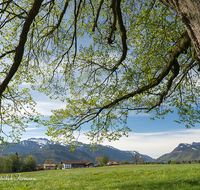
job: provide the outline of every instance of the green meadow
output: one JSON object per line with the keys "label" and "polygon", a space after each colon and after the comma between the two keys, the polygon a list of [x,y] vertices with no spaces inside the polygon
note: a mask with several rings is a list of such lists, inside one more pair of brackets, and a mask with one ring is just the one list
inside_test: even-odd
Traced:
{"label": "green meadow", "polygon": [[113,189],[117,190],[136,189],[142,190],[143,189],[147,190],[150,189],[154,190],[158,189],[177,190],[183,190],[200,189],[200,164],[179,164],[175,165],[132,165],[112,166],[108,166],[96,168],[85,168],[66,170],[52,170],[40,171],[3,174],[0,174],[0,190],[8,190],[13,189],[17,190],[28,189],[40,190],[45,189],[54,190],[58,189],[81,190],[109,190]]}

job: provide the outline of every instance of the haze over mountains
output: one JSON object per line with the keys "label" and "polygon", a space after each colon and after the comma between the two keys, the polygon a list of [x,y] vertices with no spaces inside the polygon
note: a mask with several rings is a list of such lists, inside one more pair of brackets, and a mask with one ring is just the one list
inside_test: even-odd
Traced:
{"label": "haze over mountains", "polygon": [[[55,159],[56,162],[60,162],[64,160],[90,160],[94,163],[96,157],[105,155],[109,158],[111,158],[115,160],[115,161],[119,161],[128,160],[132,162],[131,155],[131,151],[122,151],[118,149],[111,146],[104,146],[100,145],[100,147],[104,147],[106,149],[99,149],[99,151],[90,152],[91,148],[91,147],[86,145],[82,143],[81,144],[76,146],[76,150],[72,152],[72,151],[68,152],[71,148],[69,145],[61,143],[54,143],[44,138],[30,138],[22,141],[14,146],[15,147],[6,148],[5,151],[0,154],[5,155],[6,155],[10,153],[17,153],[22,155],[25,157],[28,155],[32,155],[37,159],[37,163],[39,164],[43,164],[47,158],[51,158]],[[140,154],[141,156],[145,157],[147,162],[149,162],[154,161],[152,160],[154,159],[149,156]],[[76,143],[79,144],[79,142]]]}

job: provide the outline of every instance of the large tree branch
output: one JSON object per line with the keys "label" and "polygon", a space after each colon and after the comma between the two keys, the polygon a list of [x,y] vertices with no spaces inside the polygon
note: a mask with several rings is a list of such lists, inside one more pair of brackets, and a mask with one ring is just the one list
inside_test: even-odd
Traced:
{"label": "large tree branch", "polygon": [[117,99],[109,104],[103,107],[101,111],[100,109],[99,112],[100,112],[104,109],[108,108],[117,104],[121,101],[127,99],[136,95],[136,94],[140,94],[147,90],[148,90],[156,86],[163,80],[165,76],[167,76],[172,67],[172,66],[177,65],[177,59],[180,54],[186,52],[190,44],[190,40],[191,41],[187,33],[188,32],[184,32],[184,33],[172,52],[170,53],[169,57],[168,62],[161,73],[160,74],[153,82],[148,85],[144,86],[145,87],[140,88],[137,90],[126,95],[121,97],[122,98]]}
{"label": "large tree branch", "polygon": [[95,113],[95,109],[90,110],[85,114],[79,118],[77,122],[70,126],[76,126],[76,130],[77,129],[83,124],[87,122],[91,121],[98,116],[99,116],[102,111],[106,109],[112,108],[112,107],[117,105],[121,102],[135,96],[135,95],[140,94],[148,90],[153,88],[161,83],[163,79],[167,76],[172,68],[173,66],[173,74],[168,81],[166,90],[161,94],[160,102],[154,104],[157,105],[157,106],[161,104],[164,97],[166,95],[172,84],[172,82],[176,77],[178,74],[179,70],[179,66],[177,60],[180,54],[185,53],[190,45],[191,40],[190,39],[187,33],[188,32],[184,32],[176,45],[169,55],[168,61],[163,70],[156,79],[152,79],[151,83],[136,90],[113,101],[106,105],[100,108],[96,108],[97,110]]}
{"label": "large tree branch", "polygon": [[[112,23],[110,32],[107,39],[108,40],[108,44],[112,44],[114,40],[113,36],[115,35],[116,25],[118,20],[119,28],[121,33],[122,45],[122,55],[120,59],[117,62],[112,68],[108,68],[104,66],[99,66],[101,65],[97,63],[93,63],[108,71],[110,71],[114,72],[122,63],[125,59],[127,54],[127,44],[126,39],[127,41],[126,29],[123,23],[123,21],[121,9],[121,0],[112,0],[111,6],[110,6],[112,10],[113,17],[113,21]],[[97,23],[99,16],[102,4],[103,4],[103,0],[101,0],[97,11],[97,15],[93,26],[92,31],[95,31],[95,27],[97,27]]]}
{"label": "large tree branch", "polygon": [[94,19],[94,24],[92,30],[94,33],[96,26],[97,28],[97,23],[99,16],[102,4],[103,4],[104,0],[101,0],[99,6],[97,10],[97,14],[95,20]]}
{"label": "large tree branch", "polygon": [[119,27],[121,32],[122,44],[122,55],[120,59],[116,65],[115,64],[114,70],[116,70],[121,63],[125,60],[127,53],[127,45],[126,40],[127,38],[125,26],[124,27],[122,16],[121,8],[120,6],[121,0],[117,0],[116,3],[116,9]]}
{"label": "large tree branch", "polygon": [[177,13],[179,13],[178,14],[182,20],[183,24],[184,24],[189,36],[190,36],[192,42],[195,49],[197,53],[198,58],[200,59],[200,17],[200,1],[198,0],[158,0],[161,2],[165,5],[169,7]]}
{"label": "large tree branch", "polygon": [[49,36],[51,34],[57,29],[59,28],[61,23],[64,16],[64,14],[65,14],[69,4],[69,0],[67,0],[65,3],[64,7],[61,13],[57,23],[49,32],[42,37],[42,38],[45,37]]}
{"label": "large tree branch", "polygon": [[114,32],[116,29],[116,18],[117,20],[116,15],[116,4],[118,0],[112,0],[111,9],[112,7],[113,17],[113,22],[111,28],[111,30],[107,39],[108,39],[108,44],[112,44],[114,40],[112,39],[114,34]]}
{"label": "large tree branch", "polygon": [[8,51],[0,55],[0,59],[1,59],[9,54],[16,52],[14,51],[16,50],[11,50],[9,51]]}
{"label": "large tree branch", "polygon": [[26,20],[25,21],[20,37],[18,46],[16,48],[15,52],[14,61],[10,69],[10,70],[7,75],[3,82],[1,83],[0,88],[0,97],[1,97],[7,86],[10,81],[14,75],[17,71],[19,67],[20,66],[24,51],[24,47],[27,40],[27,36],[31,25],[34,19],[38,13],[40,8],[43,1],[44,0],[35,0],[33,5],[28,15]]}

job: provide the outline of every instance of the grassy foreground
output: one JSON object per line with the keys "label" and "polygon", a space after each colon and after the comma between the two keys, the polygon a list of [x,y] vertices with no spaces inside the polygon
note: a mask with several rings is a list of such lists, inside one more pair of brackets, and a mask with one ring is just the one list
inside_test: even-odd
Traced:
{"label": "grassy foreground", "polygon": [[87,189],[88,190],[99,190],[118,189],[122,190],[131,189],[147,190],[150,189],[155,190],[159,189],[176,190],[183,190],[200,189],[200,164],[193,164],[183,165],[139,165],[111,166],[96,168],[73,169],[69,170],[62,170],[42,171],[28,172],[17,174],[0,174],[0,190],[21,189],[33,189],[38,190],[45,189],[54,190],[58,189],[81,190]]}

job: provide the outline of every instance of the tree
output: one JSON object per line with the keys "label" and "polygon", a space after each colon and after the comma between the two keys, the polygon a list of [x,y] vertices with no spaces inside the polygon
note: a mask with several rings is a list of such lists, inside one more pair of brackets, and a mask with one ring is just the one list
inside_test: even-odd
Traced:
{"label": "tree", "polygon": [[36,168],[36,159],[31,155],[28,156],[24,159],[22,155],[14,154],[9,154],[8,156],[4,157],[0,155],[0,172],[11,172],[28,171],[34,171]]}
{"label": "tree", "polygon": [[140,156],[139,160],[139,164],[144,164],[146,162],[146,158],[141,156]]}
{"label": "tree", "polygon": [[131,153],[131,157],[136,165],[137,165],[138,161],[139,163],[140,156],[138,151],[134,151]]}
{"label": "tree", "polygon": [[11,163],[11,159],[9,158],[7,157],[9,156],[5,157],[4,162],[4,172],[12,172]]}
{"label": "tree", "polygon": [[108,162],[108,157],[105,155],[104,154],[101,160],[101,165],[106,165]]}
{"label": "tree", "polygon": [[1,155],[0,156],[0,172],[1,174],[4,170],[4,161],[5,157]]}
{"label": "tree", "polygon": [[[199,88],[198,84],[199,76],[198,68],[200,57],[200,29],[200,4],[198,0],[172,0],[130,1],[112,0],[107,1],[57,0],[42,0],[22,1],[10,0],[0,3],[0,31],[0,52],[0,104],[1,126],[0,141],[6,144],[4,129],[5,125],[11,127],[11,132],[9,136],[15,142],[19,141],[19,135],[27,126],[27,122],[34,121],[48,126],[47,134],[54,140],[64,139],[68,142],[74,140],[74,131],[80,130],[84,123],[91,122],[91,129],[86,134],[93,144],[98,143],[106,139],[110,141],[119,139],[123,135],[127,136],[130,130],[126,125],[127,119],[130,112],[140,113],[145,112],[152,113],[152,118],[163,118],[167,113],[176,111],[179,116],[178,122],[184,122],[188,128],[200,122],[199,113]],[[44,121],[40,120],[39,115],[34,109],[35,103],[31,96],[28,88],[22,88],[23,84],[27,84],[33,89],[46,94],[51,98],[59,99],[66,103],[66,108],[53,110],[50,120]],[[81,39],[87,36],[91,37],[89,45],[85,44],[81,45]]]}
{"label": "tree", "polygon": [[101,167],[102,163],[101,164],[102,157],[99,156],[95,158],[95,162],[96,160]]}
{"label": "tree", "polygon": [[63,167],[63,165],[62,164],[58,164],[58,169],[60,169],[60,171]]}
{"label": "tree", "polygon": [[21,161],[23,160],[19,159],[18,154],[9,154],[8,157],[10,159],[11,163],[10,162],[11,166],[11,171],[14,172],[19,172],[23,162]]}
{"label": "tree", "polygon": [[43,164],[55,164],[55,160],[53,159],[48,159],[50,158],[46,159],[45,163]]}
{"label": "tree", "polygon": [[23,160],[21,159],[24,157],[20,156],[18,158],[18,155],[14,154],[10,154],[6,157],[5,158],[3,163],[4,165],[4,172],[16,172],[20,171],[21,168],[23,164]]}
{"label": "tree", "polygon": [[32,155],[28,155],[25,160],[25,164],[27,168],[31,171],[37,170],[36,169],[36,165],[37,161],[36,160]]}

